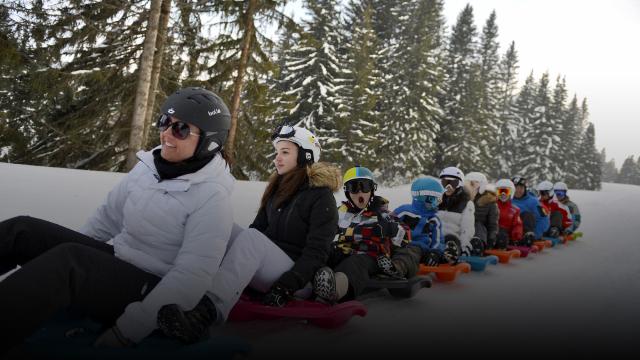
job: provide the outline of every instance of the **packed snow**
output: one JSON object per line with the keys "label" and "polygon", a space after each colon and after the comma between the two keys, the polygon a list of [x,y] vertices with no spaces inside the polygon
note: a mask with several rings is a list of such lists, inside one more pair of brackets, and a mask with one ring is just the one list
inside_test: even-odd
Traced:
{"label": "packed snow", "polygon": [[[632,348],[640,323],[640,216],[640,186],[604,183],[600,192],[570,190],[569,194],[582,210],[584,238],[558,248],[546,249],[540,254],[491,267],[486,272],[465,274],[453,283],[434,282],[432,289],[422,289],[413,299],[394,299],[383,291],[366,294],[362,300],[370,311],[365,318],[356,317],[340,329],[328,330],[289,320],[230,323],[215,332],[246,338],[253,347],[252,358],[290,358],[294,353],[305,359],[314,358],[329,359],[354,354],[376,358],[409,353],[427,357],[436,353],[479,353],[501,355],[500,351],[523,349],[528,353],[545,353],[556,352],[576,354],[607,348],[614,352]],[[39,217],[77,230],[124,174],[19,165],[0,163],[0,221],[20,214]],[[265,183],[237,181],[233,196],[235,222],[247,227],[255,215]],[[410,201],[408,184],[399,187],[378,189],[378,193],[390,200],[392,208]],[[335,199],[342,200],[344,195],[338,192]]]}

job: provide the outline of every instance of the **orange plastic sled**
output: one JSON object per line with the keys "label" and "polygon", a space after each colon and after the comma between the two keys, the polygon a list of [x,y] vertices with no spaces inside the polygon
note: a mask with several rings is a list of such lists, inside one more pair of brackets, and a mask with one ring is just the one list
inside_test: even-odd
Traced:
{"label": "orange plastic sled", "polygon": [[453,281],[456,279],[458,273],[462,272],[465,273],[469,273],[471,269],[470,264],[466,263],[460,263],[453,265],[443,264],[435,267],[431,266],[427,266],[423,264],[420,265],[419,274],[424,275],[430,273],[434,273],[437,279],[440,281],[448,282]]}
{"label": "orange plastic sled", "polygon": [[546,245],[545,241],[534,241],[533,244],[538,250],[538,252],[541,252],[546,246]]}
{"label": "orange plastic sled", "polygon": [[499,250],[494,249],[490,250],[486,250],[485,253],[487,254],[494,255],[498,257],[500,263],[509,263],[510,259],[513,258],[519,258],[521,254],[519,250],[515,249],[511,250]]}

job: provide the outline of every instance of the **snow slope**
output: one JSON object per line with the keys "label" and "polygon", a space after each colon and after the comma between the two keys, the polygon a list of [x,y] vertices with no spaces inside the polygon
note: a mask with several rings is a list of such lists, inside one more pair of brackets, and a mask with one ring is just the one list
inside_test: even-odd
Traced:
{"label": "snow slope", "polygon": [[[452,284],[434,283],[433,288],[422,290],[416,297],[406,300],[392,299],[384,291],[368,294],[363,300],[370,310],[366,318],[354,318],[342,329],[326,330],[290,321],[232,323],[216,331],[247,338],[254,347],[254,357],[324,359],[358,354],[378,358],[403,354],[428,356],[443,353],[479,352],[500,355],[499,348],[515,349],[526,343],[526,354],[560,352],[575,355],[594,355],[594,351],[607,350],[610,354],[633,347],[640,323],[640,186],[604,184],[601,192],[569,191],[570,195],[582,209],[585,237],[567,246],[546,250],[541,254],[518,260],[511,264],[492,267],[486,272],[466,274]],[[52,221],[75,229],[79,228],[123,174],[38,167],[0,163],[0,220],[19,215],[29,215]],[[232,195],[236,222],[246,227],[253,220],[265,183],[238,181]],[[390,189],[380,189],[378,193],[388,198],[393,208],[410,201],[408,185]],[[335,198],[342,199],[343,195],[338,193]]]}

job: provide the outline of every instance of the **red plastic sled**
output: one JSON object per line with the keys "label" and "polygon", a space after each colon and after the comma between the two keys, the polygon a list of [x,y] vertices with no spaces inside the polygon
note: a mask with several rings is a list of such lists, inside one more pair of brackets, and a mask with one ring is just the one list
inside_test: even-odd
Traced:
{"label": "red plastic sled", "polygon": [[524,246],[507,246],[508,250],[516,250],[520,251],[520,257],[523,258],[528,257],[529,253],[537,253],[539,249],[535,246],[530,247]]}
{"label": "red plastic sled", "polygon": [[466,263],[460,263],[453,265],[443,264],[435,267],[431,266],[427,266],[423,264],[420,264],[420,268],[418,273],[421,275],[425,275],[429,273],[434,273],[438,280],[447,282],[454,281],[456,278],[458,273],[462,272],[464,273],[468,273],[472,270],[470,264]]}
{"label": "red plastic sled", "polygon": [[487,254],[494,255],[498,257],[500,263],[509,263],[510,259],[513,258],[519,258],[520,256],[520,251],[515,249],[511,250],[500,250],[493,249],[489,250],[486,250],[485,253]]}
{"label": "red plastic sled", "polygon": [[336,304],[332,306],[318,302],[305,300],[292,300],[283,307],[277,307],[267,306],[255,301],[251,300],[244,294],[231,311],[229,315],[229,321],[247,321],[259,319],[266,320],[270,320],[284,318],[290,318],[307,320],[310,323],[323,328],[337,328],[347,323],[352,316],[356,315],[364,317],[367,313],[366,307],[360,301],[349,301],[342,303]]}

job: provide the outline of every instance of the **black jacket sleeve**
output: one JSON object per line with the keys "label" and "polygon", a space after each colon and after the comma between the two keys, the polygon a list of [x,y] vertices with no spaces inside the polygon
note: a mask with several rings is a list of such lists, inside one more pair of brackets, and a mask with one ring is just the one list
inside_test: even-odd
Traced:
{"label": "black jacket sleeve", "polygon": [[277,282],[286,287],[295,291],[304,287],[307,282],[311,281],[316,271],[327,263],[332,242],[334,240],[338,226],[338,212],[336,207],[335,198],[329,189],[324,189],[319,197],[314,203],[311,208],[309,219],[309,227],[306,236],[306,241],[301,255],[297,260],[291,270],[284,273]]}

